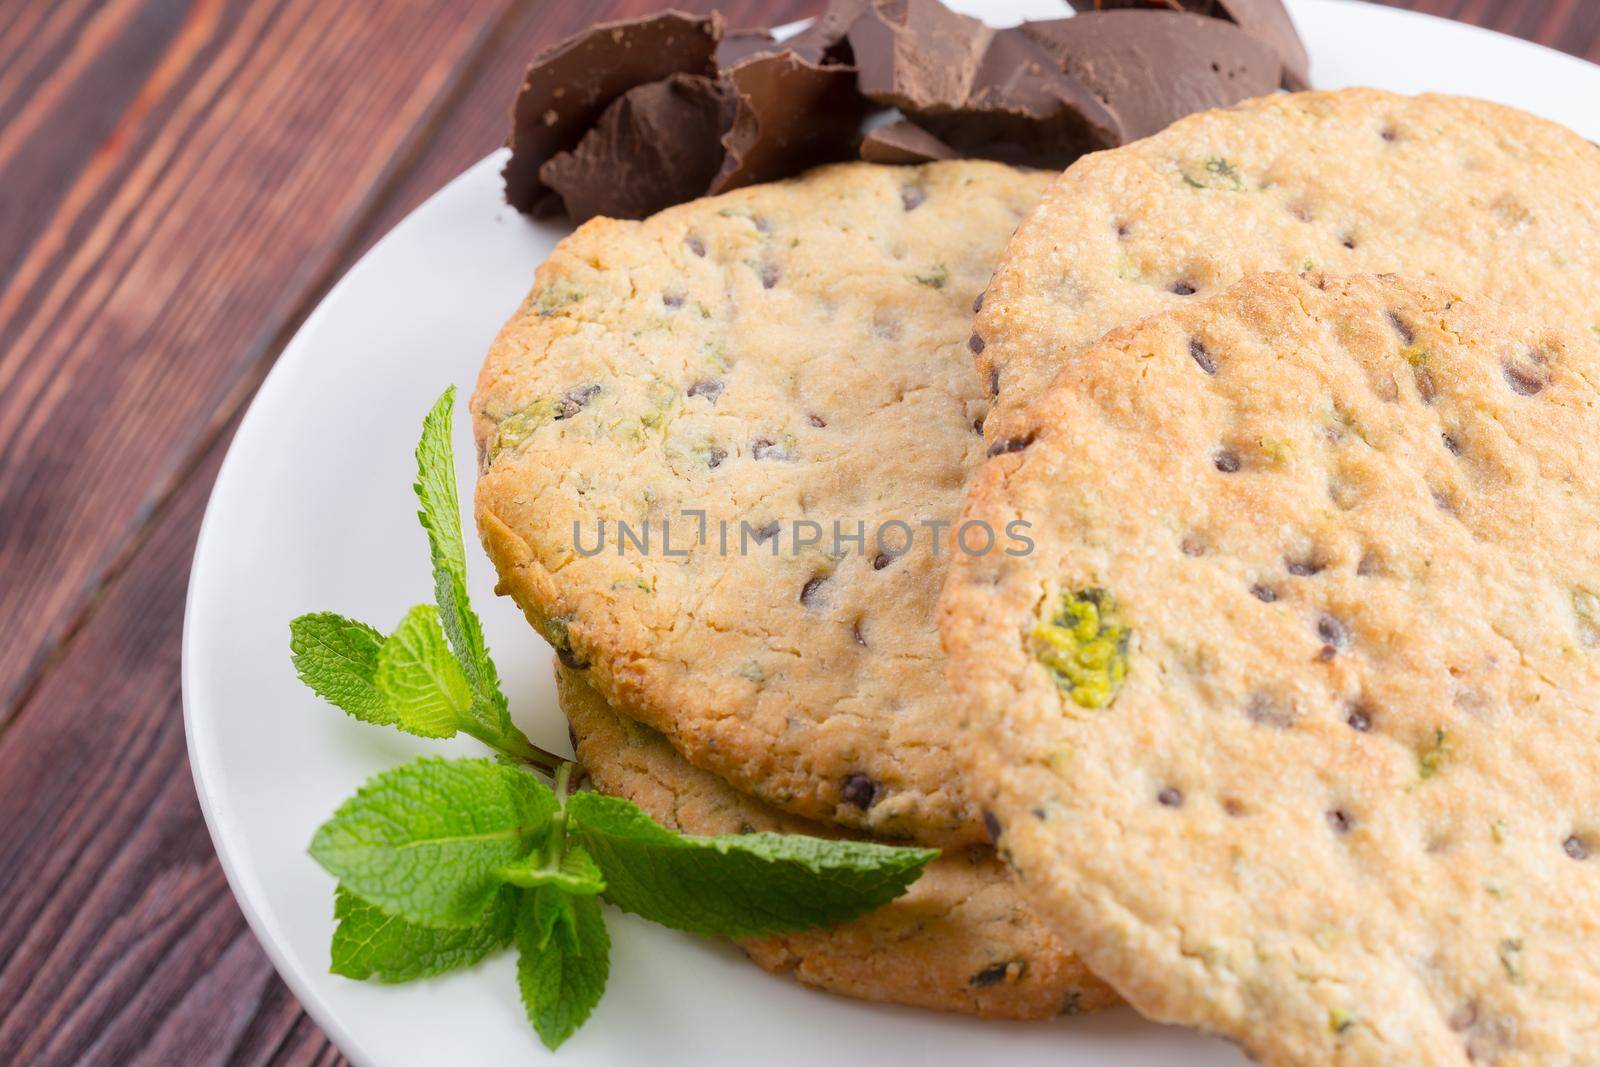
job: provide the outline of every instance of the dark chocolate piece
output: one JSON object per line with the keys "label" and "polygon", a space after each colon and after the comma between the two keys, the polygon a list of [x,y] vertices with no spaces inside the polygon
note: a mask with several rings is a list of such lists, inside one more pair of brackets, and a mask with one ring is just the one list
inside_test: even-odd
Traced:
{"label": "dark chocolate piece", "polygon": [[1146,9],[1152,8],[1188,12],[1231,22],[1270,48],[1282,62],[1281,86],[1296,91],[1309,88],[1309,58],[1287,10],[1281,0],[1068,0],[1075,9],[1086,12],[1129,8]]}
{"label": "dark chocolate piece", "polygon": [[849,37],[862,94],[874,102],[899,108],[920,127],[962,154],[1044,166],[1064,166],[1085,152],[1117,144],[1114,118],[1094,94],[1017,29],[993,30],[978,20],[949,11],[935,0],[874,0],[850,28]]}
{"label": "dark chocolate piece", "polygon": [[711,194],[792,175],[813,165],[854,157],[860,140],[860,126],[867,107],[856,90],[854,71],[849,67],[815,65],[786,50],[747,58],[723,74],[736,95],[736,108],[732,126],[721,140],[727,156],[707,191]]}
{"label": "dark chocolate piece", "polygon": [[732,91],[720,83],[700,75],[680,75],[638,86],[615,99],[572,151],[555,154],[538,171],[540,181],[561,196],[572,222],[578,224],[598,215],[637,219],[702,195],[720,168],[723,157],[721,137],[731,124],[735,105]]}
{"label": "dark chocolate piece", "polygon": [[682,73],[716,77],[714,53],[723,31],[720,16],[713,14],[703,18],[671,12],[647,18],[598,25],[545,51],[530,65],[515,103],[510,144],[512,155],[504,171],[507,201],[521,212],[547,212],[554,197],[537,172],[556,153],[572,150],[615,100],[634,87]]}
{"label": "dark chocolate piece", "polygon": [[954,149],[908,120],[901,119],[878,127],[868,133],[861,144],[860,157],[865,161],[882,164],[912,164],[956,158],[958,154]]}
{"label": "dark chocolate piece", "polygon": [[1186,13],[1166,11],[1109,11],[1022,25],[1020,31],[1055,60],[1063,70],[1091,89],[1116,118],[1121,144],[1157,133],[1180,117],[1273,92],[1280,82],[1282,63],[1266,44],[1227,22]]}
{"label": "dark chocolate piece", "polygon": [[783,43],[785,47],[807,62],[820,65],[853,65],[853,58],[847,36],[850,27],[870,6],[871,0],[830,0],[828,7],[805,28]]}

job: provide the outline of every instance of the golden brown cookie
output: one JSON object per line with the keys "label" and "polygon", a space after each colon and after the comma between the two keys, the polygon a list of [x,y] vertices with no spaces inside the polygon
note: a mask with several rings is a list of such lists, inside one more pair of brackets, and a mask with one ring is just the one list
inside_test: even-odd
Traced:
{"label": "golden brown cookie", "polygon": [[[769,972],[790,975],[806,985],[855,998],[998,1018],[1031,1019],[1096,1010],[1115,1002],[1115,997],[1042,925],[1018,895],[1010,873],[986,847],[954,849],[933,862],[908,893],[875,912],[835,928],[741,942],[746,955]],[[837,836],[839,831],[788,815],[752,799],[684,760],[661,735],[620,715],[576,672],[556,666],[559,700],[572,725],[578,757],[598,790],[634,802],[659,821],[687,833],[706,835],[761,831]]]}
{"label": "golden brown cookie", "polygon": [[1048,383],[1059,365],[1115,327],[1156,311],[1175,310],[1259,271],[1393,272],[1429,277],[1577,330],[1600,329],[1600,149],[1563,127],[1510,108],[1477,100],[1435,95],[1408,97],[1367,88],[1270,96],[1182,119],[1154,137],[1082,158],[1063,174],[1010,243],[977,319],[973,341],[981,374],[1000,394],[986,427],[993,446],[1012,438],[1022,408]]}
{"label": "golden brown cookie", "polygon": [[992,163],[960,160],[905,168],[852,163],[670,209],[640,223],[595,219],[563,242],[539,270],[533,291],[489,352],[472,405],[482,463],[476,498],[479,529],[502,583],[544,635],[621,711],[662,731],[688,759],[776,806],[804,816],[940,845],[982,841],[982,824],[958,782],[933,610],[950,551],[947,541],[966,473],[983,454],[978,425],[987,406],[966,350],[972,303],[1016,223],[1036,201],[1049,177]]}
{"label": "golden brown cookie", "polygon": [[1019,450],[989,459],[971,484],[965,517],[1026,519],[1037,548],[1029,556],[955,560],[940,621],[972,760],[971,786],[999,818],[1001,851],[1021,873],[1033,903],[1096,972],[1147,1016],[1223,1033],[1272,1064],[1575,1064],[1600,1062],[1600,385],[1600,340],[1430,285],[1383,277],[1258,276],[1116,331],[1072,360],[1015,424]]}

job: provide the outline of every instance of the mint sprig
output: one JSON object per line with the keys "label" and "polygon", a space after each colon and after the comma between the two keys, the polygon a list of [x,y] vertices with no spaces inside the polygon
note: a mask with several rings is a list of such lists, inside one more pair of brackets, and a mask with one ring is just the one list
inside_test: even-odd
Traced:
{"label": "mint sprig", "polygon": [[499,759],[423,759],[373,776],[316,831],[309,853],[337,879],[331,970],[351,978],[403,983],[471,965],[510,944],[517,946],[519,991],[529,1020],[547,1048],[557,1048],[586,1021],[603,995],[609,972],[609,941],[600,900],[656,922],[694,933],[746,937],[832,925],[870,911],[905,892],[936,851],[766,833],[697,838],[676,834],[624,799],[571,790],[582,770],[534,745],[515,725],[466,588],[466,563],[451,445],[452,388],[428,412],[416,454],[418,515],[428,539],[436,601],[410,609],[390,635],[332,612],[303,615],[291,622],[291,656],[297,675],[317,694],[358,720],[434,739],[465,733],[483,742]]}
{"label": "mint sprig", "polygon": [[767,832],[692,838],[664,828],[631,802],[595,792],[574,796],[569,804],[573,835],[589,850],[606,880],[607,901],[659,924],[695,933],[745,937],[824,926],[859,916],[903,894],[933,855],[926,850]]}

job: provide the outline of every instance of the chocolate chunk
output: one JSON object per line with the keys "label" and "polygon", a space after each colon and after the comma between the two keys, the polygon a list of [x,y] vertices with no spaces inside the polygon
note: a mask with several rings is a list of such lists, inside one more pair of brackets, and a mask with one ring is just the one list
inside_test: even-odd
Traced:
{"label": "chocolate chunk", "polygon": [[1158,793],[1157,800],[1163,806],[1175,808],[1182,806],[1183,798],[1181,791],[1173,787],[1165,787]]}
{"label": "chocolate chunk", "polygon": [[853,59],[847,34],[851,26],[870,5],[870,0],[831,0],[826,10],[807,27],[783,43],[786,48],[805,61],[817,65],[852,65]]}
{"label": "chocolate chunk", "polygon": [[1197,291],[1194,285],[1186,280],[1179,280],[1170,287],[1170,291],[1176,295],[1185,296],[1192,295]]}
{"label": "chocolate chunk", "polygon": [[987,449],[987,456],[991,457],[1023,451],[1033,443],[1034,438],[1031,434],[1023,437],[1006,439],[994,443]]}
{"label": "chocolate chunk", "polygon": [[1367,732],[1371,730],[1371,714],[1362,708],[1353,708],[1348,715],[1346,721],[1351,728],[1359,732]]}
{"label": "chocolate chunk", "polygon": [[1287,572],[1291,575],[1299,577],[1308,577],[1317,575],[1324,569],[1323,564],[1313,558],[1300,558],[1286,557],[1284,562]]}
{"label": "chocolate chunk", "polygon": [[1318,638],[1326,644],[1340,649],[1348,642],[1348,629],[1341,621],[1331,615],[1324,614],[1318,617],[1316,625],[1316,631]]}
{"label": "chocolate chunk", "polygon": [[721,137],[732,121],[736,103],[730,90],[707,77],[681,74],[636,87],[614,100],[572,150],[554,155],[539,168],[538,179],[560,196],[574,225],[596,216],[637,219],[700,196],[718,172],[723,160]]}
{"label": "chocolate chunk", "polygon": [[997,984],[1006,978],[1012,965],[1008,962],[1002,962],[984,968],[972,976],[970,980],[970,985],[981,988]]}
{"label": "chocolate chunk", "polygon": [[1282,63],[1271,47],[1228,22],[1175,11],[1109,11],[1021,25],[1020,32],[1053,58],[1059,68],[1090,89],[1116,118],[1119,144],[1152,135],[1186,114],[1224,106],[1275,91],[1281,80]]}
{"label": "chocolate chunk", "polygon": [[856,771],[846,776],[842,784],[841,795],[844,801],[863,810],[870,808],[877,798],[878,788],[876,783],[866,775]]}
{"label": "chocolate chunk", "polygon": [[1189,345],[1189,353],[1197,365],[1208,375],[1215,375],[1218,370],[1218,365],[1215,359],[1209,352],[1203,342],[1197,338],[1191,338]]}
{"label": "chocolate chunk", "polygon": [[539,178],[539,169],[555,154],[572,150],[616,99],[639,85],[662,80],[679,73],[716,77],[714,51],[723,31],[720,16],[696,17],[671,12],[647,18],[600,24],[557,45],[538,56],[528,68],[514,108],[510,146],[512,155],[504,171],[507,202],[522,212],[548,211],[555,201],[548,186]]}
{"label": "chocolate chunk", "polygon": [[860,157],[865,161],[882,164],[904,165],[956,158],[959,153],[936,137],[907,120],[901,119],[876,128],[866,135],[860,147]]}
{"label": "chocolate chunk", "polygon": [[935,0],[876,0],[850,26],[848,38],[857,67],[860,90],[870,101],[898,108],[917,125],[962,154],[1044,166],[1065,166],[1084,152],[1117,144],[1116,120],[1087,86],[1061,70],[1054,60],[1018,28],[997,31],[972,18],[949,11]]}
{"label": "chocolate chunk", "polygon": [[799,599],[802,604],[808,608],[813,609],[821,606],[823,587],[827,580],[827,576],[815,576],[807,581],[802,589]]}
{"label": "chocolate chunk", "polygon": [[1325,817],[1330,827],[1337,833],[1347,833],[1354,826],[1354,821],[1348,813],[1339,809],[1326,811]]}
{"label": "chocolate chunk", "polygon": [[1415,343],[1415,333],[1409,324],[1399,316],[1397,312],[1391,309],[1386,312],[1386,316],[1391,326],[1400,338],[1403,344],[1408,345]]}
{"label": "chocolate chunk", "polygon": [[1086,12],[1133,8],[1158,9],[1175,12],[1186,11],[1231,22],[1275,53],[1282,66],[1282,87],[1293,90],[1309,89],[1309,58],[1290,17],[1281,0],[1068,0],[1076,10]]}
{"label": "chocolate chunk", "polygon": [[1563,849],[1570,858],[1581,861],[1587,859],[1589,854],[1587,845],[1578,835],[1574,834],[1565,839],[1563,843]]}
{"label": "chocolate chunk", "polygon": [[687,391],[687,397],[703,397],[714,405],[725,388],[724,383],[719,379],[702,379],[692,384]]}
{"label": "chocolate chunk", "polygon": [[1508,361],[1503,364],[1503,374],[1508,384],[1515,393],[1524,397],[1536,395],[1546,386],[1546,381],[1539,373]]}
{"label": "chocolate chunk", "polygon": [[1213,460],[1215,468],[1221,473],[1234,473],[1239,471],[1241,467],[1241,462],[1237,453],[1226,449],[1220,449],[1214,455]]}
{"label": "chocolate chunk", "polygon": [[988,839],[991,844],[997,844],[1002,834],[1002,827],[997,817],[991,811],[985,810],[982,813],[982,821]]}
{"label": "chocolate chunk", "polygon": [[733,120],[721,143],[727,155],[707,191],[712,194],[784,177],[816,164],[850,158],[856,154],[866,105],[856,90],[854,73],[849,67],[816,65],[789,51],[752,56],[723,74],[737,98]]}
{"label": "chocolate chunk", "polygon": [[1251,586],[1250,591],[1252,596],[1264,603],[1270,603],[1274,602],[1278,599],[1278,595],[1275,589],[1270,586],[1258,583]]}

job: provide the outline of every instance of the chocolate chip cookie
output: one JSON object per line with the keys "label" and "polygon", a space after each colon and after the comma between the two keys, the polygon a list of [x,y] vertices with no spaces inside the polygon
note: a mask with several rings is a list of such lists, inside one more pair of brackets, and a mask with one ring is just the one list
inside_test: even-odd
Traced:
{"label": "chocolate chip cookie", "polygon": [[[932,863],[907,894],[871,914],[831,929],[744,941],[741,946],[753,961],[772,973],[790,975],[806,985],[855,998],[998,1018],[1031,1019],[1096,1010],[1115,1002],[1115,996],[1078,961],[1023,903],[1008,871],[985,846],[952,850]],[[756,801],[685,761],[661,735],[618,714],[576,671],[557,665],[559,701],[573,728],[578,756],[597,789],[639,804],[655,819],[689,834],[722,834],[761,831],[837,836],[837,830],[791,816]]]}
{"label": "chocolate chip cookie", "polygon": [[[1024,557],[955,558],[940,624],[975,784],[1036,907],[1091,968],[1147,1016],[1224,1033],[1270,1064],[1571,1064],[1600,1062],[1600,392],[1600,337],[1559,327],[1574,294],[1551,296],[1548,318],[1525,317],[1430,282],[1262,274],[1113,332],[1082,352],[1012,424],[1016,448],[990,459],[973,479],[963,517],[1026,519],[1037,550]],[[1507,271],[1534,269],[1510,255]]]}
{"label": "chocolate chip cookie", "polygon": [[[967,355],[972,305],[1015,225],[1035,203],[1049,177],[988,162],[960,161],[905,168],[851,163],[673,208],[640,223],[595,219],[559,245],[486,359],[472,407],[481,465],[475,507],[483,542],[508,592],[564,659],[623,713],[662,731],[690,761],[784,811],[892,837],[948,846],[983,840],[983,822],[961,787],[951,746],[953,729],[933,618],[965,475],[981,457],[985,396]],[[986,547],[982,531],[966,531],[967,550]],[[1013,544],[1002,529],[989,532],[996,551]]]}
{"label": "chocolate chip cookie", "polygon": [[1600,329],[1600,149],[1563,127],[1497,104],[1440,95],[1409,97],[1367,88],[1271,96],[1182,119],[1154,137],[1079,160],[1062,175],[1011,242],[976,322],[972,341],[981,373],[1000,395],[987,427],[991,444],[1014,438],[1021,411],[1064,361],[1120,324],[1154,312],[1177,309],[1257,271],[1404,272],[1433,278],[1576,329]]}

